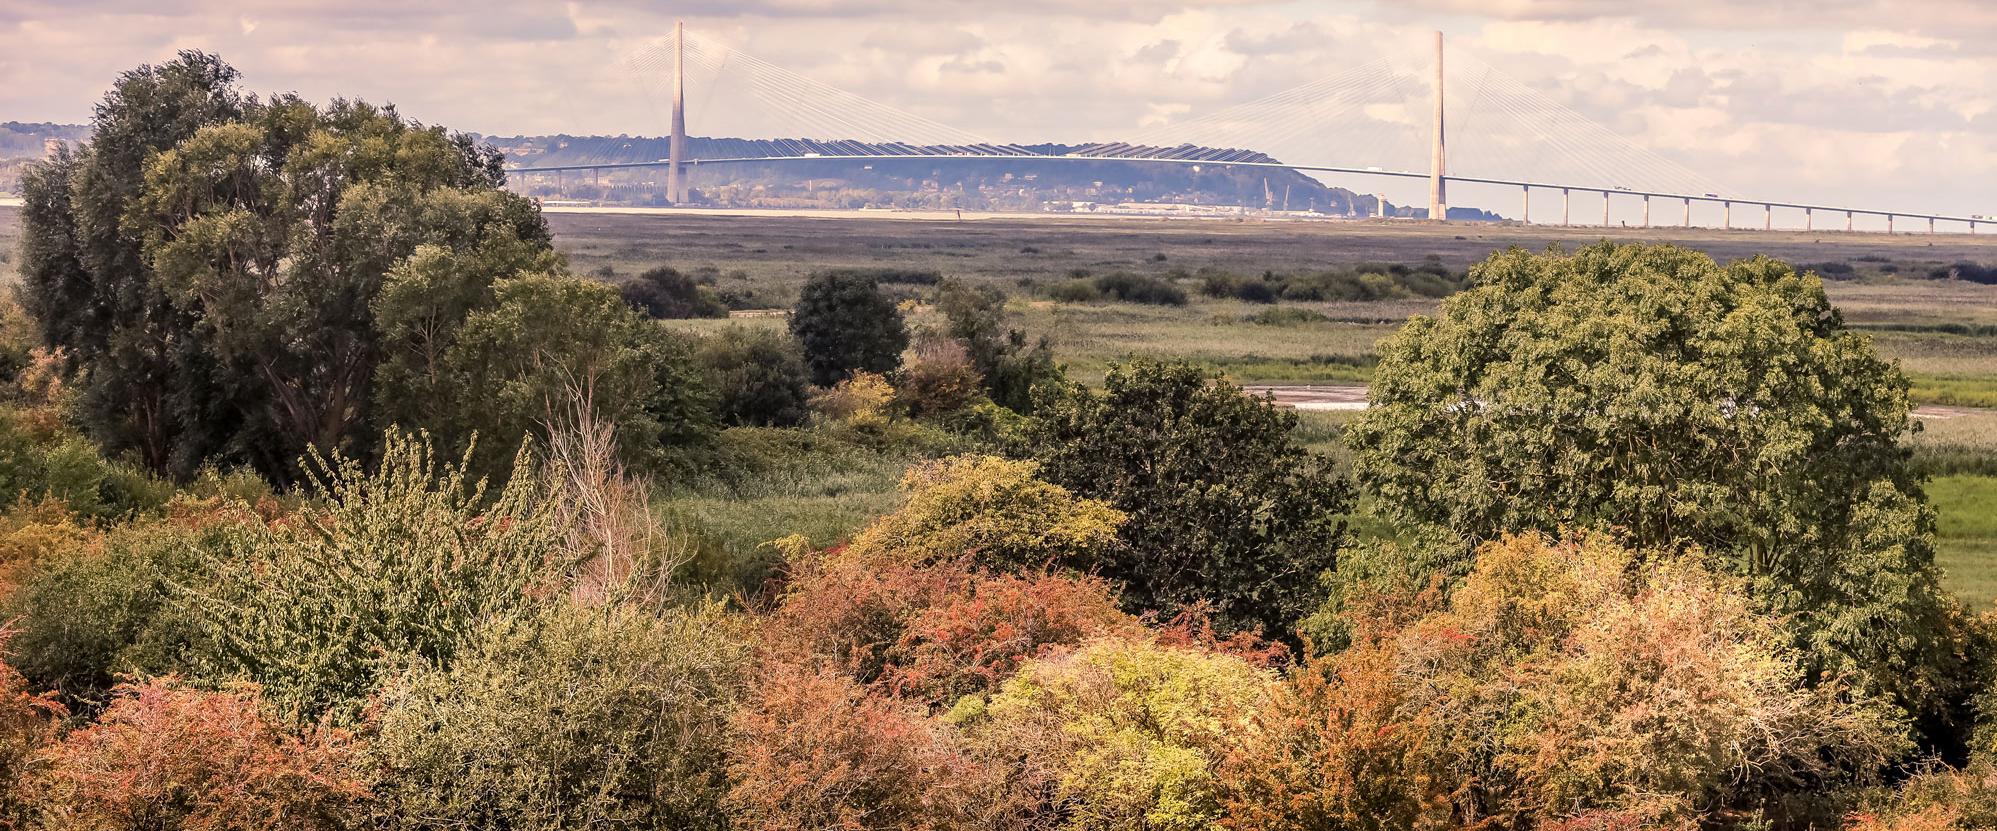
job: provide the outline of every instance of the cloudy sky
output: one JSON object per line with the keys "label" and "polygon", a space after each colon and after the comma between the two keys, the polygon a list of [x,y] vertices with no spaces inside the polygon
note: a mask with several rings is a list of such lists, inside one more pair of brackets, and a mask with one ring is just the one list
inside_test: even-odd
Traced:
{"label": "cloudy sky", "polygon": [[[727,46],[895,109],[1001,141],[1085,141],[1171,135],[1176,124],[1300,85],[1382,73],[1419,79],[1427,66],[1427,32],[1443,30],[1451,45],[1453,116],[1470,122],[1452,138],[1463,164],[1541,174],[1571,130],[1532,145],[1503,137],[1494,89],[1516,84],[1513,99],[1565,107],[1602,127],[1587,153],[1612,140],[1655,154],[1742,195],[1952,213],[1997,214],[1997,3],[1992,0],[1332,0],[741,0],[536,2],[519,0],[0,0],[0,120],[81,122],[116,71],[188,48],[212,49],[243,70],[252,89],[392,101],[413,118],[486,133],[662,133],[667,123],[657,46],[681,17],[703,42]],[[1297,115],[1334,123],[1285,132],[1291,161],[1330,163],[1420,156],[1399,133],[1359,130],[1353,125],[1404,118],[1390,107],[1348,100],[1357,110],[1321,105]],[[695,134],[780,132],[797,122],[724,81],[738,62],[697,73],[688,96]],[[1516,214],[1517,193],[1469,191],[1456,199]],[[1413,187],[1356,181],[1340,183],[1417,202]],[[1407,114],[1419,111],[1420,89],[1389,86],[1367,94],[1404,96]]]}

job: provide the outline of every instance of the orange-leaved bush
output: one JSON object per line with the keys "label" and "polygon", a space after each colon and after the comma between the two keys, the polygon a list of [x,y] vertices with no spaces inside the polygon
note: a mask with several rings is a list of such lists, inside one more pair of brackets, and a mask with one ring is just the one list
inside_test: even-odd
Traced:
{"label": "orange-leaved bush", "polygon": [[[66,709],[50,695],[33,693],[23,675],[7,664],[0,662],[0,831],[14,831],[32,807],[32,788],[27,784],[31,779],[31,770],[39,764],[44,745],[54,738],[58,720],[67,715]],[[0,628],[0,648],[4,646],[11,633]]]}
{"label": "orange-leaved bush", "polygon": [[993,573],[972,566],[963,558],[924,564],[883,562],[846,548],[806,554],[793,564],[793,580],[766,626],[784,636],[785,659],[837,670],[856,681],[937,706],[947,706],[955,697],[989,688],[1010,675],[1019,663],[1053,646],[1078,644],[1091,637],[1137,627],[1136,620],[1119,611],[1108,584],[1092,577],[1030,572],[1022,574]]}
{"label": "orange-leaved bush", "polygon": [[166,677],[124,687],[96,723],[68,734],[49,754],[48,770],[38,778],[38,808],[44,828],[116,831],[172,828],[190,831],[263,831],[276,828],[317,831],[355,827],[369,794],[351,766],[352,746],[344,732],[314,729],[298,735],[264,718],[255,688],[224,692],[201,691]]}
{"label": "orange-leaved bush", "polygon": [[1842,687],[1834,678],[1810,685],[1778,620],[1757,614],[1738,581],[1715,575],[1689,555],[1647,557],[1594,537],[1557,543],[1526,535],[1484,545],[1473,569],[1440,608],[1394,628],[1359,625],[1351,650],[1301,667],[1276,695],[1227,765],[1231,822],[1239,829],[1329,829],[1390,827],[1457,828],[1486,824],[1514,828],[1561,822],[1654,828],[1765,817],[1780,826],[1799,827],[1834,819],[1835,794],[1866,783],[1908,747],[1904,726],[1886,703]]}
{"label": "orange-leaved bush", "polygon": [[778,661],[768,666],[734,721],[736,739],[730,747],[728,769],[731,787],[725,802],[739,827],[775,831],[875,831],[935,831],[979,827],[972,819],[977,766],[963,753],[946,727],[915,706],[872,691],[831,670]]}

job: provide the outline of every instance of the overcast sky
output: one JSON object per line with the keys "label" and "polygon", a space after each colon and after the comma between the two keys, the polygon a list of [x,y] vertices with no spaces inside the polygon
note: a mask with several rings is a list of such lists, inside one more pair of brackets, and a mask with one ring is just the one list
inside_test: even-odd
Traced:
{"label": "overcast sky", "polygon": [[[667,128],[661,77],[645,57],[680,17],[701,36],[892,107],[1002,141],[1088,141],[1126,137],[1381,60],[1416,75],[1425,64],[1424,33],[1440,28],[1466,63],[1492,67],[1623,137],[1747,195],[1956,213],[1997,214],[1997,0],[1367,0],[1295,2],[1240,0],[696,0],[692,2],[475,0],[0,0],[0,120],[81,122],[116,72],[190,47],[215,51],[242,70],[251,89],[392,102],[417,119],[485,133],[662,133]],[[696,135],[771,127],[739,94],[699,79],[689,95]],[[1458,198],[1515,214],[1516,194],[1479,192]],[[1465,159],[1483,150],[1466,134],[1455,137]],[[1365,156],[1333,147],[1315,162]],[[1415,194],[1353,181],[1409,201]],[[1327,142],[1356,140],[1329,129]]]}

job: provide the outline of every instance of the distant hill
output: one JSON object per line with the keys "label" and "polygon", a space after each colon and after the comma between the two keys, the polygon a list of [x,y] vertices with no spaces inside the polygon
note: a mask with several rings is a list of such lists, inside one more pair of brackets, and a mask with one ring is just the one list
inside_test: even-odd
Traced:
{"label": "distant hill", "polygon": [[59,140],[74,144],[87,138],[89,130],[88,126],[47,123],[10,122],[0,122],[0,192],[17,193],[20,174],[28,162],[45,157],[48,140]]}
{"label": "distant hill", "polygon": [[[1313,211],[1334,215],[1374,216],[1379,206],[1376,196],[1328,186],[1296,171],[1204,165],[1200,167],[1106,161],[980,159],[864,161],[831,158],[809,162],[745,163],[689,168],[695,201],[718,206],[786,208],[886,208],[1038,211],[1078,204],[1156,203]],[[486,137],[514,165],[531,166],[658,161],[668,156],[666,137],[560,135]],[[515,175],[515,189],[545,199],[584,199],[603,203],[649,205],[663,203],[664,167],[561,175]],[[42,158],[49,139],[81,144],[89,135],[88,125],[0,122],[0,192],[18,192],[19,175],[28,162]],[[774,141],[691,136],[690,156],[716,158],[767,155]],[[1452,220],[1497,221],[1503,217],[1477,209],[1457,207],[1450,210]],[[1034,152],[1062,156],[1081,147],[1043,143],[1027,147]],[[1402,217],[1426,217],[1426,209],[1388,203],[1387,214]],[[784,141],[812,152],[837,152],[812,141]],[[1276,161],[1258,154],[1249,159]]]}
{"label": "distant hill", "polygon": [[[1295,171],[1215,165],[1187,166],[1104,161],[985,159],[856,160],[829,158],[805,162],[745,163],[688,168],[695,203],[734,207],[801,208],[887,208],[1039,211],[1074,203],[1159,203],[1316,211],[1333,215],[1373,215],[1378,207],[1375,196],[1329,186]],[[514,165],[530,167],[660,161],[669,154],[665,137],[555,135],[486,137]],[[543,199],[576,199],[625,204],[661,204],[665,169],[658,167],[595,173],[515,174],[515,187]],[[768,155],[776,141],[689,137],[689,157],[723,158]],[[839,152],[826,143],[785,140],[786,153]],[[1474,209],[1452,208],[1451,219],[1496,221],[1502,217]],[[1062,156],[1082,147],[1045,144],[1026,147],[1033,152]],[[1388,205],[1389,216],[1425,217],[1426,209]],[[1266,156],[1247,156],[1249,160],[1276,161]]]}

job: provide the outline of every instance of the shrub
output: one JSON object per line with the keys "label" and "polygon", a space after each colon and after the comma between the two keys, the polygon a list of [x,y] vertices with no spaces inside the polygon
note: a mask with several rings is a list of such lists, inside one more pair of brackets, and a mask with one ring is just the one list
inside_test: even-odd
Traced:
{"label": "shrub", "polygon": [[381,812],[395,829],[503,827],[522,831],[614,827],[724,829],[729,826],[721,811],[728,718],[745,680],[748,654],[735,624],[716,607],[660,615],[621,606],[594,610],[564,604],[534,619],[493,625],[448,668],[428,667],[388,685],[376,737],[369,750]]}
{"label": "shrub", "polygon": [[313,729],[300,738],[269,722],[262,716],[254,688],[231,692],[199,692],[168,678],[122,687],[119,696],[96,723],[67,735],[52,752],[39,801],[46,828],[120,831],[171,828],[253,831],[278,827],[311,831],[356,828],[368,792],[352,770],[352,748],[344,733]]}
{"label": "shrub", "polygon": [[[59,720],[68,715],[67,709],[52,696],[34,693],[23,676],[4,662],[0,662],[0,828],[9,831],[24,827],[26,818],[38,799],[40,787],[30,788],[43,761],[44,747],[55,738]],[[0,628],[0,648],[4,648],[9,632]]]}
{"label": "shrub", "polygon": [[943,279],[938,272],[929,270],[890,268],[845,268],[829,270],[825,273],[845,278],[856,278],[883,284],[923,285],[936,285]]}
{"label": "shrub", "polygon": [[326,716],[339,723],[351,723],[383,679],[414,661],[446,666],[485,628],[536,608],[540,597],[558,589],[573,563],[563,561],[551,505],[524,461],[502,491],[490,495],[458,465],[438,464],[429,439],[392,432],[384,442],[384,457],[371,474],[353,459],[316,460],[308,469],[313,494],[319,506],[231,533],[207,557],[208,576],[179,589],[194,603],[201,629],[216,645],[208,661],[217,672],[260,682],[275,711],[305,723]]}
{"label": "shrub", "polygon": [[714,403],[694,364],[689,342],[629,309],[609,288],[589,281],[559,276],[525,276],[499,282],[493,305],[468,316],[445,359],[453,394],[437,402],[444,411],[416,425],[438,425],[447,431],[454,447],[472,447],[474,435],[486,439],[476,469],[490,473],[503,472],[509,451],[526,435],[546,440],[550,427],[572,417],[576,401],[585,404],[594,419],[617,425],[620,461],[635,468],[656,468],[675,460],[674,451],[684,451],[712,438]]}
{"label": "shrub", "polygon": [[1885,702],[1827,680],[1816,687],[1793,661],[1780,620],[1753,612],[1738,579],[1715,576],[1691,556],[1643,555],[1595,538],[1553,545],[1535,536],[1484,545],[1471,572],[1445,601],[1377,597],[1360,617],[1353,649],[1302,668],[1275,697],[1229,766],[1230,804],[1245,828],[1373,827],[1374,818],[1396,818],[1397,827],[1460,826],[1485,821],[1502,828],[1617,815],[1721,825],[1767,815],[1803,827],[1835,818],[1836,793],[1867,783],[1908,748],[1904,723]]}
{"label": "shrub", "polygon": [[1967,831],[1971,829],[1997,827],[1997,770],[1987,758],[1977,758],[1959,770],[1934,763],[1916,770],[1894,789],[1874,794],[1849,817],[1848,831]]}
{"label": "shrub", "polygon": [[201,637],[191,610],[173,586],[201,582],[205,573],[205,552],[214,550],[237,522],[251,521],[246,513],[236,516],[221,515],[188,521],[166,520],[127,525],[109,533],[98,545],[41,559],[0,609],[0,619],[12,620],[18,629],[11,643],[12,663],[39,688],[54,691],[76,709],[90,709],[103,703],[120,675],[144,676],[184,670]]}
{"label": "shrub", "polygon": [[1170,281],[1148,276],[1128,273],[1115,273],[1094,278],[1094,286],[1101,295],[1125,302],[1155,305],[1183,306],[1189,301],[1184,290]]}
{"label": "shrub", "polygon": [[990,286],[975,287],[959,281],[947,281],[939,290],[936,304],[948,322],[948,334],[963,344],[982,379],[986,393],[995,403],[1017,412],[1031,412],[1034,388],[1061,378],[1061,372],[1054,362],[1049,342],[1043,337],[1029,347],[1026,335],[1018,329],[1008,329],[1004,322],[1004,295]]}
{"label": "shrub", "polygon": [[4,603],[33,568],[60,555],[68,557],[85,556],[101,542],[101,534],[78,524],[77,519],[61,502],[46,498],[38,502],[20,501],[0,516],[0,603]]}
{"label": "shrub", "polygon": [[1091,637],[1133,628],[1136,622],[1117,610],[1111,589],[1099,579],[1030,572],[1019,575],[995,574],[970,566],[963,558],[925,564],[893,560],[845,548],[793,557],[791,580],[767,626],[786,635],[788,659],[835,670],[869,687],[943,708],[960,695],[986,690],[1010,675],[1018,663],[1052,647],[1077,644]]}
{"label": "shrub", "polygon": [[881,375],[861,371],[811,398],[809,403],[812,409],[827,418],[844,425],[865,430],[879,430],[887,425],[890,405],[894,399],[895,390]]}
{"label": "shrub", "polygon": [[656,267],[620,284],[616,288],[624,301],[653,319],[726,318],[729,310],[712,290],[698,284],[691,278],[670,267]]}
{"label": "shrub", "polygon": [[1102,293],[1092,281],[1078,279],[1052,285],[1047,290],[1047,297],[1057,302],[1082,303],[1096,302],[1102,298]]}
{"label": "shrub", "polygon": [[1311,604],[1321,575],[1333,566],[1345,536],[1339,515],[1349,507],[1350,491],[1326,459],[1296,446],[1291,435],[1296,418],[1189,364],[1137,361],[1111,368],[1100,393],[1073,386],[1044,401],[1030,447],[1044,478],[1086,498],[1100,499],[1129,516],[1118,532],[1124,544],[1099,564],[1099,573],[1123,585],[1125,601],[1139,609],[1176,611],[1208,603],[1226,627],[1256,627],[1284,636]]}
{"label": "shrub", "polygon": [[1072,829],[1198,831],[1217,827],[1224,816],[1214,769],[1237,732],[1246,729],[1270,681],[1264,672],[1235,657],[1162,646],[1141,640],[1096,640],[1066,655],[1031,661],[987,699],[967,698],[952,711],[951,720],[964,728],[980,758],[1006,767],[1005,780],[1023,798],[1039,797],[1038,812],[1060,827]]}
{"label": "shrub", "polygon": [[1116,532],[1125,515],[1100,501],[1080,498],[1068,490],[1035,478],[1036,464],[974,455],[912,466],[900,485],[909,499],[899,510],[872,523],[853,538],[849,548],[855,555],[899,562],[937,562],[966,555],[999,570],[1033,569],[1054,565],[1087,571],[1117,542]]}
{"label": "shrub", "polygon": [[1322,313],[1315,310],[1290,306],[1285,306],[1265,310],[1244,318],[1245,321],[1258,325],[1275,326],[1290,326],[1328,322],[1329,318]]}
{"label": "shrub", "polygon": [[119,517],[160,507],[170,495],[170,487],[126,466],[106,460],[95,445],[79,434],[58,425],[45,430],[30,413],[0,408],[0,499],[58,500],[74,513],[97,518]]}
{"label": "shrub", "polygon": [[887,373],[899,366],[901,353],[909,344],[902,314],[894,302],[881,293],[872,277],[842,272],[828,272],[814,275],[805,284],[790,319],[790,331],[800,343],[814,384],[827,388],[857,372]]}
{"label": "shrub", "polygon": [[834,828],[856,831],[941,831],[982,827],[970,821],[975,767],[956,745],[949,732],[908,705],[869,692],[837,673],[778,662],[765,671],[732,723],[738,736],[730,747],[728,770],[731,786],[726,803],[738,827],[783,831],[817,831]]}
{"label": "shrub", "polygon": [[916,349],[913,361],[903,365],[896,375],[896,396],[901,406],[913,417],[949,415],[963,411],[983,398],[982,379],[963,345],[954,340],[931,338]]}
{"label": "shrub", "polygon": [[[1893,364],[1876,356],[1865,336],[1847,330],[1816,279],[1765,257],[1721,267],[1703,254],[1669,246],[1602,244],[1567,255],[1501,252],[1473,269],[1474,287],[1446,301],[1438,318],[1418,317],[1383,344],[1367,411],[1347,429],[1356,474],[1400,521],[1452,530],[1473,542],[1513,531],[1557,532],[1570,527],[1612,529],[1633,545],[1664,548],[1689,541],[1727,559],[1729,571],[1746,576],[1763,610],[1789,619],[1815,673],[1859,672],[1938,724],[1970,675],[1954,665],[1952,637],[1928,536],[1933,521],[1900,438],[1909,430],[1908,382]],[[1872,635],[1883,625],[1901,636],[1884,639]]]}
{"label": "shrub", "polygon": [[732,325],[701,340],[694,354],[694,363],[704,371],[707,385],[714,391],[720,422],[733,426],[797,426],[808,418],[809,375],[795,341],[771,330]]}

